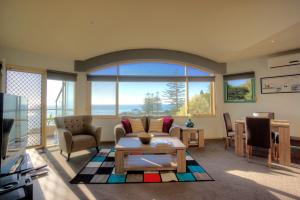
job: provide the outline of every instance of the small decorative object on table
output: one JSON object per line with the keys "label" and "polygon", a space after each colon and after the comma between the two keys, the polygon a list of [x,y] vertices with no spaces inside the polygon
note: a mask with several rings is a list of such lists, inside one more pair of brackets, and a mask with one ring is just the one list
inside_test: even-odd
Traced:
{"label": "small decorative object on table", "polygon": [[185,122],[185,126],[189,128],[193,128],[194,126],[194,122],[190,119],[192,118],[187,118],[189,119]]}
{"label": "small decorative object on table", "polygon": [[143,144],[149,144],[153,136],[152,134],[144,133],[140,134],[138,136],[140,140]]}

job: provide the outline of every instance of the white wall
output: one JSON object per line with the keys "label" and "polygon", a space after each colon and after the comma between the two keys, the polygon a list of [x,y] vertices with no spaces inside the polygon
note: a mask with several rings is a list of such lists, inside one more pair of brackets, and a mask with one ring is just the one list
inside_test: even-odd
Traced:
{"label": "white wall", "polygon": [[278,69],[274,69],[270,70],[267,66],[267,58],[259,58],[255,59],[247,60],[237,62],[227,63],[227,73],[234,73],[251,71],[255,71],[256,79],[256,87],[257,103],[223,103],[223,108],[225,112],[229,112],[231,114],[232,120],[238,119],[247,116],[251,115],[254,111],[268,111],[275,112],[275,118],[280,119],[289,120],[291,127],[291,135],[296,136],[300,136],[300,93],[276,94],[261,94],[260,87],[260,78],[263,77],[292,74],[300,74],[300,67],[291,67]]}
{"label": "white wall", "polygon": [[23,66],[28,67],[33,67],[45,69],[50,69],[63,71],[72,72],[74,71],[74,59],[70,59],[58,57],[52,57],[30,52],[22,51],[14,49],[2,47],[0,45],[0,59],[5,59],[6,64],[11,64]]}

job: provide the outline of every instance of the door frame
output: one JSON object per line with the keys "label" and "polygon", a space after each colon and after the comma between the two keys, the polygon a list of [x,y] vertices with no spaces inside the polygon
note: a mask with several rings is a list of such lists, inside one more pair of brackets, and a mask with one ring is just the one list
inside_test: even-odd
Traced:
{"label": "door frame", "polygon": [[[41,143],[42,144],[29,147],[27,148],[45,148],[46,146],[46,121],[47,107],[46,109],[47,103],[47,71],[46,69],[31,67],[27,67],[18,65],[10,64],[6,64],[6,71],[9,70],[17,71],[22,72],[33,73],[37,73],[42,75],[41,102]],[[5,78],[7,78],[7,76],[5,73]],[[6,91],[6,86],[5,87],[5,93]],[[6,80],[6,84],[7,84],[7,79]]]}

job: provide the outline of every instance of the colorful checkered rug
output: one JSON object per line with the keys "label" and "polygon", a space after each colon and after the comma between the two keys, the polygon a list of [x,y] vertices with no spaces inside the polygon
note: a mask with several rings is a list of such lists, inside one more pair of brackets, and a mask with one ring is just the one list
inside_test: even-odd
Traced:
{"label": "colorful checkered rug", "polygon": [[187,182],[210,181],[215,181],[191,156],[187,151],[186,154],[186,173],[176,173],[176,171],[129,171],[123,175],[119,175],[115,174],[114,162],[115,158],[115,151],[112,147],[112,149],[101,149],[99,153],[92,158],[87,164],[69,183],[76,184],[113,184],[136,183],[153,183],[176,182]]}

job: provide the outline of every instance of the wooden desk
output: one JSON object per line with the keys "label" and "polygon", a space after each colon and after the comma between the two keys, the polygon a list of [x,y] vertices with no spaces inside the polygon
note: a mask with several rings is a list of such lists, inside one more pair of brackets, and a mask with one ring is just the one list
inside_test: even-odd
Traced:
{"label": "wooden desk", "polygon": [[[288,121],[282,120],[272,120],[271,123],[271,130],[279,133],[279,164],[289,166],[291,162],[290,138],[290,125]],[[244,149],[243,134],[245,131],[245,120],[236,120],[235,123],[235,133],[236,131],[235,138],[235,153],[240,156],[244,156]]]}

